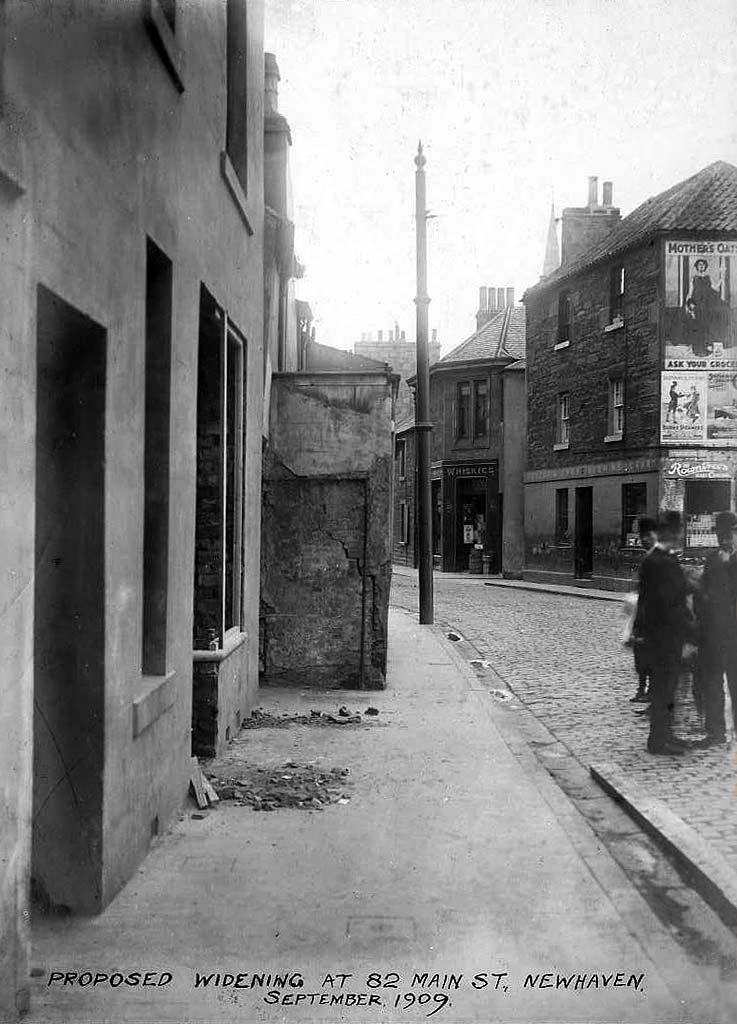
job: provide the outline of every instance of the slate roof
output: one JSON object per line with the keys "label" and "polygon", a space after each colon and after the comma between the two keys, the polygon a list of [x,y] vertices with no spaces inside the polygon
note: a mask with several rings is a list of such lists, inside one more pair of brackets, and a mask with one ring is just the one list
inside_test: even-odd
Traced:
{"label": "slate roof", "polygon": [[556,283],[595,263],[601,262],[643,243],[658,234],[671,231],[737,232],[737,167],[724,161],[718,161],[709,165],[691,177],[648,199],[622,220],[599,242],[531,287],[529,291]]}
{"label": "slate roof", "polygon": [[443,367],[450,363],[454,363],[485,359],[510,359],[517,360],[525,357],[526,312],[524,305],[515,305],[504,309],[458,346],[434,364],[433,369]]}
{"label": "slate roof", "polygon": [[405,417],[395,425],[395,434],[398,435],[414,427],[415,423],[415,418],[413,414],[409,416]]}

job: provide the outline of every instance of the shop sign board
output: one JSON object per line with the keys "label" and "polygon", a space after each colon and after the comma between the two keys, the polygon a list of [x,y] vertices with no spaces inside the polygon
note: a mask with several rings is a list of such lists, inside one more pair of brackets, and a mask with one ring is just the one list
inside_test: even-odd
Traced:
{"label": "shop sign board", "polygon": [[713,239],[670,239],[664,241],[665,291],[665,370],[690,371],[706,370],[737,371],[737,241]]}
{"label": "shop sign board", "polygon": [[498,471],[497,463],[491,463],[487,464],[475,464],[448,466],[444,467],[448,476],[453,477],[480,476],[496,476]]}
{"label": "shop sign board", "polygon": [[676,444],[695,444],[719,447],[737,447],[737,372],[712,371],[682,372],[673,370],[661,373],[661,418],[660,435],[661,443]]}
{"label": "shop sign board", "polygon": [[732,478],[733,473],[732,468],[726,462],[709,462],[698,460],[691,460],[675,458],[670,458],[665,467],[665,476],[669,478],[718,479]]}

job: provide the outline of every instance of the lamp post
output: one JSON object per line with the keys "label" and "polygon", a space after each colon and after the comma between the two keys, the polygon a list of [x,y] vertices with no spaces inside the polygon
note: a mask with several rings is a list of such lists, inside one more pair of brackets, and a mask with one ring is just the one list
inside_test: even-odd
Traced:
{"label": "lamp post", "polygon": [[417,270],[416,317],[416,349],[417,371],[415,426],[417,461],[417,491],[416,500],[419,555],[419,623],[433,624],[433,582],[432,519],[430,465],[430,446],[432,425],[429,416],[428,307],[430,300],[427,294],[426,197],[424,166],[426,162],[420,141],[414,162],[417,168],[415,177],[416,195],[416,264]]}

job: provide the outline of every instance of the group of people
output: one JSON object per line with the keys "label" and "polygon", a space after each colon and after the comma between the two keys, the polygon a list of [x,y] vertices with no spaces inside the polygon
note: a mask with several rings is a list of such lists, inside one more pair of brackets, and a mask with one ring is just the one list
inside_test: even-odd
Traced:
{"label": "group of people", "polygon": [[[679,512],[667,511],[656,520],[644,517],[639,522],[640,541],[646,552],[639,569],[637,602],[630,637],[638,679],[638,691],[632,702],[649,704],[650,726],[647,748],[651,754],[682,755],[687,747],[705,748],[726,745],[724,678],[729,688],[735,727],[737,733],[737,515],[730,511],[719,512],[715,518],[718,548],[708,555],[699,580],[687,578],[677,556],[682,534],[682,521]],[[687,741],[674,735],[673,716],[678,679],[685,666],[693,673],[695,694],[704,714],[705,736],[697,741]]]}

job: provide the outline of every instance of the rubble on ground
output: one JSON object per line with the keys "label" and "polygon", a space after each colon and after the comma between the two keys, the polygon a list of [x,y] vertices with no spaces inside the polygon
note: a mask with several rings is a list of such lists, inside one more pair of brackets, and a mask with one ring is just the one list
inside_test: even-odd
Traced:
{"label": "rubble on ground", "polygon": [[[343,705],[336,714],[312,709],[308,714],[291,713],[285,712],[279,715],[259,709],[253,710],[249,718],[244,719],[241,725],[241,729],[276,728],[282,728],[297,724],[302,725],[322,726],[343,725],[355,725],[362,724],[363,720],[360,712],[351,712]],[[368,708],[365,714],[374,716],[379,713],[375,708]]]}
{"label": "rubble on ground", "polygon": [[209,781],[220,799],[250,806],[256,811],[272,811],[279,808],[292,807],[310,810],[320,810],[328,804],[345,804],[350,800],[349,785],[350,768],[321,768],[313,764],[301,764],[291,761],[282,766],[266,768],[246,765],[238,766],[238,777],[209,777]]}

